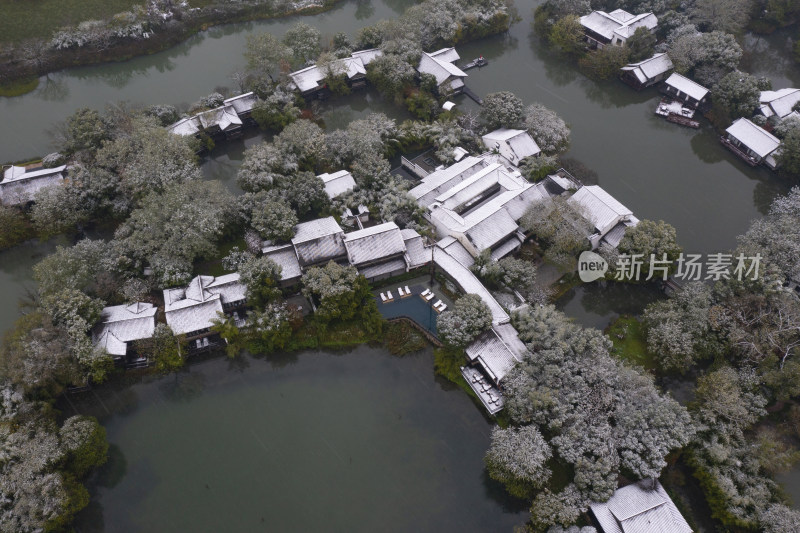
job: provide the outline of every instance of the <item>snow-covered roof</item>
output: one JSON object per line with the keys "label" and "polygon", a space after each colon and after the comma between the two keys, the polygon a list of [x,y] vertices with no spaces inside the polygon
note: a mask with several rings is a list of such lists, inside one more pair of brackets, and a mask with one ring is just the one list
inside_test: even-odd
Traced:
{"label": "snow-covered roof", "polygon": [[484,250],[493,246],[517,231],[519,227],[516,222],[505,209],[499,209],[466,231],[466,236],[474,245],[479,250]]}
{"label": "snow-covered roof", "polygon": [[433,255],[435,264],[439,268],[459,286],[465,293],[478,295],[487,305],[491,311],[494,324],[502,324],[510,322],[510,318],[503,308],[494,298],[488,290],[469,269],[437,244],[437,249]]}
{"label": "snow-covered roof", "polygon": [[733,123],[726,131],[729,136],[734,138],[746,146],[760,157],[763,158],[775,151],[780,145],[780,140],[762,128],[756,125],[746,118],[740,118]]}
{"label": "snow-covered roof", "polygon": [[636,16],[620,9],[608,13],[601,11],[595,11],[580,18],[580,22],[582,26],[610,41],[614,38],[615,35],[624,40],[631,36],[636,29],[640,27],[645,27],[651,30],[656,29],[658,22],[657,17],[652,13],[644,13]]}
{"label": "snow-covered roof", "polygon": [[652,79],[673,69],[674,65],[666,53],[659,53],[650,58],[637,63],[632,63],[625,66],[620,70],[632,72],[636,76],[640,83],[644,83]]}
{"label": "snow-covered roof", "polygon": [[345,234],[344,243],[350,264],[356,266],[399,254],[404,254],[406,250],[403,238],[399,228],[393,221]]}
{"label": "snow-covered roof", "polygon": [[226,106],[231,106],[238,115],[251,112],[253,108],[258,101],[258,97],[252,92],[248,92],[243,94],[226,99],[223,103]]}
{"label": "snow-covered roof", "polygon": [[395,273],[405,271],[407,266],[406,262],[402,257],[375,264],[371,264],[367,266],[358,267],[359,273],[368,279],[370,279]]}
{"label": "snow-covered roof", "polygon": [[234,273],[216,277],[203,275],[193,278],[186,288],[167,289],[163,291],[164,297],[166,322],[176,334],[187,333],[210,327],[213,319],[217,318],[217,312],[223,312],[223,305],[243,301],[246,297],[246,287],[239,282],[239,273]]}
{"label": "snow-covered roof", "polygon": [[423,237],[416,231],[412,229],[402,229],[401,233],[406,249],[406,258],[409,268],[415,268],[430,262],[431,258],[430,250],[425,247]]}
{"label": "snow-covered roof", "polygon": [[465,267],[469,268],[474,264],[475,259],[467,250],[460,241],[451,236],[447,236],[438,241],[437,246],[445,251],[457,261]]}
{"label": "snow-covered roof", "polygon": [[489,164],[485,159],[480,157],[469,156],[464,158],[460,161],[443,169],[435,171],[423,178],[420,184],[410,190],[409,194],[416,199],[421,205],[426,206],[433,202],[436,196],[440,193],[452,187],[472,175],[473,173]]}
{"label": "snow-covered roof", "polygon": [[585,217],[593,224],[596,230],[603,234],[607,233],[617,222],[626,217],[632,216],[632,212],[599,186],[594,185],[581,187],[567,200],[581,206]]}
{"label": "snow-covered roof", "polygon": [[692,530],[658,480],[646,479],[619,489],[604,503],[591,503],[590,507],[604,533],[691,533]]}
{"label": "snow-covered roof", "polygon": [[61,183],[65,179],[66,164],[58,167],[44,169],[40,168],[30,169],[19,166],[11,166],[4,171],[3,178],[0,182],[0,203],[11,205],[23,204],[33,200],[36,194],[40,189]]}
{"label": "snow-covered roof", "polygon": [[281,282],[298,278],[303,274],[294,248],[290,243],[285,245],[267,247],[262,250],[263,255],[281,266]]}
{"label": "snow-covered roof", "polygon": [[528,132],[524,130],[501,128],[486,134],[482,138],[484,143],[489,149],[496,150],[513,164],[518,164],[521,159],[539,154],[541,150]]}
{"label": "snow-covered roof", "polygon": [[152,337],[155,328],[157,308],[149,303],[136,302],[136,303],[106,307],[102,310],[98,324],[92,329],[92,340],[95,345],[103,347],[107,353],[113,356],[126,356],[128,342]]}
{"label": "snow-covered roof", "polygon": [[417,70],[421,73],[430,74],[435,77],[439,86],[452,77],[459,78],[467,77],[467,74],[453,64],[456,60],[461,59],[454,48],[445,48],[431,53],[423,52]]}
{"label": "snow-covered roof", "polygon": [[483,333],[471,344],[465,350],[468,357],[471,361],[477,361],[491,376],[496,383],[500,383],[517,362],[521,362],[521,356],[525,349],[524,345],[519,339],[516,330],[509,324],[494,326]]}
{"label": "snow-covered roof", "polygon": [[346,170],[341,170],[334,173],[324,173],[316,177],[320,178],[325,184],[325,190],[327,194],[331,199],[355,188],[356,184],[354,179],[350,172]]}
{"label": "snow-covered roof", "polygon": [[344,233],[342,229],[332,216],[298,224],[295,228],[295,236],[291,241],[297,252],[301,265],[311,265],[346,256],[346,251],[343,241]]}
{"label": "snow-covered roof", "polygon": [[197,116],[203,129],[207,129],[212,127],[217,126],[223,131],[242,126],[242,122],[233,106],[224,106],[200,113]]}
{"label": "snow-covered roof", "polygon": [[664,82],[668,85],[678,90],[696,100],[700,101],[708,95],[709,91],[708,89],[686,77],[678,73],[674,73]]}
{"label": "snow-covered roof", "polygon": [[[352,79],[360,75],[366,75],[366,65],[382,54],[381,50],[377,49],[370,49],[355,52],[349,57],[334,60],[331,64],[331,67],[334,72],[345,74],[348,78]],[[325,79],[327,72],[316,65],[312,65],[303,69],[290,73],[289,76],[297,89],[304,93],[313,90],[320,88],[320,82]]]}
{"label": "snow-covered roof", "polygon": [[1,184],[5,185],[12,182],[20,182],[20,181],[53,176],[63,173],[67,167],[63,165],[51,168],[38,168],[34,170],[29,170],[25,167],[17,166],[12,165],[4,171]]}
{"label": "snow-covered roof", "polygon": [[761,106],[761,110],[764,115],[768,117],[776,115],[780,118],[784,118],[793,112],[793,108],[800,100],[800,89],[790,88],[785,88],[775,91],[762,91],[759,98]]}
{"label": "snow-covered roof", "polygon": [[194,116],[181,119],[175,123],[167,127],[167,130],[176,135],[187,136],[194,135],[203,129],[199,119],[197,116]]}
{"label": "snow-covered roof", "polygon": [[314,240],[329,235],[343,233],[342,229],[336,221],[334,217],[331,216],[323,218],[317,219],[311,221],[300,223],[295,227],[295,235],[292,239],[292,244],[297,244],[311,240]]}

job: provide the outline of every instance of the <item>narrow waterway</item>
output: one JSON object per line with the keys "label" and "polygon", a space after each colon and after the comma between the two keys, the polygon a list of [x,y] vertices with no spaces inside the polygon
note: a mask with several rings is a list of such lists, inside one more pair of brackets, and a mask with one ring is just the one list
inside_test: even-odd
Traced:
{"label": "narrow waterway", "polygon": [[508,531],[527,520],[527,504],[507,497],[502,486],[485,476],[482,459],[489,443],[490,422],[461,390],[434,378],[431,350],[399,358],[365,345],[347,353],[307,352],[263,358],[247,357],[235,363],[221,357],[198,364],[175,376],[151,377],[135,385],[102,387],[82,397],[71,396],[64,410],[97,416],[106,428],[112,448],[111,459],[95,478],[92,503],[77,519],[78,532],[148,532],[361,531],[400,531],[463,532]]}
{"label": "narrow waterway", "polygon": [[[221,359],[191,367],[188,373],[118,389],[101,389],[75,409],[101,415],[114,445],[112,461],[92,493],[96,500],[82,517],[79,531],[175,530],[179,522],[186,531],[320,529],[411,529],[507,530],[525,518],[484,475],[480,457],[486,449],[489,425],[465,395],[433,380],[430,355],[399,359],[365,348],[343,356],[308,354],[272,362],[247,358],[247,370]],[[471,71],[467,83],[478,94],[510,89],[527,102],[538,101],[557,111],[573,128],[570,156],[594,171],[590,177],[642,218],[666,220],[677,228],[679,240],[687,251],[700,253],[726,250],[786,187],[769,170],[748,168],[721,146],[709,125],[696,132],[655,118],[656,90],[637,93],[616,80],[594,83],[544,47],[530,29],[532,3],[517,2],[524,20],[506,34],[457,47],[464,61],[483,54],[490,66]],[[0,118],[9,126],[0,130],[0,161],[19,161],[51,150],[49,130],[81,106],[100,108],[109,101],[187,105],[220,86],[233,86],[229,75],[242,68],[245,36],[267,30],[281,36],[299,17],[212,28],[167,51],[121,63],[67,70],[44,77],[37,91],[21,97],[0,99]],[[561,300],[562,309],[584,325],[603,328],[620,313],[638,313],[655,295],[630,289],[599,290],[593,287],[578,288]],[[7,330],[18,315],[17,300],[25,295],[33,265],[55,245],[30,243],[0,254],[0,331]],[[359,27],[400,14],[413,0],[348,1],[326,13],[301,19],[330,36],[342,30],[353,36]],[[800,77],[783,33],[770,37],[747,36],[745,70],[773,78],[775,88],[800,85]],[[409,115],[369,91],[326,102],[321,113],[328,128],[341,127],[373,110],[401,120]],[[217,148],[202,165],[206,178],[223,180],[232,190],[244,149],[263,139],[258,133]],[[798,487],[798,469],[782,478],[789,487]],[[459,107],[476,110],[475,103],[459,96]],[[333,450],[348,453],[348,463],[340,464]],[[230,509],[237,510],[223,523],[218,517]],[[397,419],[397,424],[383,429],[384,421]],[[350,468],[349,455],[362,461]],[[270,441],[266,451],[256,437]],[[800,504],[800,491],[791,491]]]}

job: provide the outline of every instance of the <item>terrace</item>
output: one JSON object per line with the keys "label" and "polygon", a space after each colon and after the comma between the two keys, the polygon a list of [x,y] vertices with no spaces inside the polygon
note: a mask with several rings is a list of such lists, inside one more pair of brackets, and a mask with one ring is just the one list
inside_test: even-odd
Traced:
{"label": "terrace", "polygon": [[[452,307],[453,301],[447,297],[438,282],[430,283],[430,278],[426,276],[421,276],[411,280],[403,281],[388,285],[374,291],[379,311],[383,317],[388,320],[400,318],[407,318],[419,325],[434,337],[437,337],[436,321],[439,312],[432,306],[440,300],[448,309]],[[398,292],[398,288],[404,289],[407,285],[411,293],[407,296],[401,296]],[[422,294],[425,290],[430,290],[434,296],[428,300],[423,299]],[[385,294],[391,291],[392,299],[385,302],[381,299],[380,293]]]}

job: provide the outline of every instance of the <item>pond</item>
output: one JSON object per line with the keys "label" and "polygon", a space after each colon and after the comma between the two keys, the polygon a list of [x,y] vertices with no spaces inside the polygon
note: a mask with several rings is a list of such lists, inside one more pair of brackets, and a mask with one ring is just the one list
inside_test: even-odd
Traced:
{"label": "pond", "polygon": [[395,358],[383,350],[363,346],[346,353],[305,352],[293,355],[247,356],[237,362],[218,357],[192,366],[176,376],[150,377],[130,386],[105,386],[83,396],[70,396],[63,407],[68,415],[77,412],[97,416],[107,430],[112,449],[111,458],[95,478],[91,505],[79,515],[75,528],[82,533],[105,531],[128,532],[375,531],[508,531],[527,520],[527,504],[507,497],[502,486],[488,478],[482,465],[491,427],[479,408],[461,390],[434,377],[431,350]]}

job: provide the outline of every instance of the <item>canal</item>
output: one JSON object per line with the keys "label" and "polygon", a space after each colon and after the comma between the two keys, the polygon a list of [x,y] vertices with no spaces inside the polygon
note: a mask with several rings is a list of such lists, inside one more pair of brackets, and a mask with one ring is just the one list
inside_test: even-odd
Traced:
{"label": "canal", "polygon": [[508,498],[502,486],[485,476],[482,457],[488,447],[491,424],[462,390],[434,377],[431,350],[395,358],[383,350],[363,346],[345,353],[305,352],[293,355],[247,356],[233,362],[222,357],[197,364],[174,376],[146,378],[137,384],[102,387],[82,396],[70,396],[65,412],[95,415],[106,428],[112,452],[91,486],[93,501],[76,522],[77,532],[171,532],[338,531],[397,531],[464,532],[507,531],[527,520],[528,503]]}
{"label": "canal", "polygon": [[[398,508],[407,509],[437,525],[444,515],[455,517],[479,515],[475,523],[485,525],[488,516],[507,526],[521,521],[485,482],[479,456],[486,449],[488,425],[463,393],[429,384],[425,405],[389,386],[402,365],[420,364],[419,376],[432,380],[430,356],[398,360],[366,349],[338,357],[305,353],[285,365],[251,358],[244,373],[221,360],[198,365],[176,378],[155,379],[119,390],[98,390],[96,406],[89,399],[78,408],[100,413],[103,404],[114,405],[102,416],[115,446],[113,487],[98,485],[93,493],[100,499],[83,516],[81,531],[102,530],[103,521],[120,531],[165,527],[152,524],[152,517],[179,511],[207,517],[196,525],[201,529],[219,525],[206,509],[219,511],[216,500],[242,512],[241,531],[259,528],[259,506],[313,530],[324,515],[341,529],[351,529],[348,514],[374,526],[379,513],[408,526],[380,496],[394,495]],[[726,250],[787,186],[767,170],[748,168],[721,146],[709,125],[699,130],[684,129],[653,116],[657,91],[636,92],[615,80],[599,83],[586,79],[574,67],[545,48],[531,31],[531,3],[517,2],[523,19],[509,33],[457,47],[464,61],[483,54],[490,66],[470,71],[468,86],[480,95],[499,90],[512,90],[526,102],[538,101],[557,111],[572,127],[572,145],[567,155],[594,171],[588,180],[599,184],[642,218],[663,219],[677,228],[679,241],[687,252],[706,253]],[[268,31],[280,35],[299,18],[319,28],[327,38],[342,30],[354,36],[358,28],[384,18],[397,17],[413,0],[348,1],[321,15],[230,25],[210,29],[169,50],[120,63],[66,70],[42,78],[39,88],[25,96],[0,99],[0,117],[14,128],[0,128],[0,161],[16,161],[50,152],[54,127],[81,106],[100,108],[107,102],[166,103],[185,106],[221,86],[233,86],[230,75],[243,67],[242,53],[247,35]],[[359,420],[375,420],[392,408],[395,416],[430,415],[429,419],[374,439],[390,452],[382,458],[369,456],[369,450],[358,449],[368,463],[350,471],[331,462],[331,470],[307,470],[299,452],[283,468],[297,468],[297,480],[287,482],[286,473],[270,472],[267,452],[252,473],[235,456],[259,457],[253,439],[231,445],[226,435],[240,436],[256,421],[263,437],[273,425],[294,439],[276,445],[281,453],[292,454],[291,445],[299,446],[316,467],[324,451],[304,448],[307,434],[287,432],[297,420],[313,420],[329,431],[339,431],[336,449],[351,449],[346,432],[379,430],[365,427]],[[559,302],[563,310],[582,324],[603,328],[619,314],[638,312],[657,295],[636,289],[577,288]],[[32,266],[55,246],[31,243],[0,254],[0,290],[6,299],[0,309],[0,332],[9,329],[18,312],[16,301],[27,294]],[[800,85],[800,76],[781,32],[768,37],[747,36],[744,69],[773,78],[776,88]],[[327,128],[338,128],[375,110],[401,120],[408,115],[371,91],[325,102],[321,112]],[[207,179],[220,179],[235,192],[235,175],[246,149],[264,138],[256,133],[216,149],[202,164]],[[438,455],[435,463],[425,453],[442,454],[438,446],[467,446],[460,459],[472,485],[462,494],[449,485],[454,479],[432,475],[439,467],[459,468]],[[444,435],[435,428],[449,416],[477,420],[478,431]],[[406,488],[402,498],[388,482],[378,487],[375,472],[400,477],[398,487]],[[318,418],[322,407],[338,403],[342,409],[329,425]],[[301,402],[286,414],[273,413],[284,394]],[[368,390],[379,384],[392,391],[371,407]],[[286,498],[301,490],[308,492],[307,507]],[[223,493],[237,481],[249,491]],[[798,488],[799,470],[789,475],[788,485]],[[471,100],[458,98],[460,108],[476,110]],[[309,393],[311,399],[295,398],[294,387]],[[425,484],[429,475],[439,484],[435,492]],[[214,472],[205,481],[197,478],[206,467]],[[371,503],[377,515],[358,515]],[[184,436],[173,431],[185,423],[189,429]],[[269,507],[280,501],[291,513]],[[326,378],[317,374],[319,368],[334,373]],[[433,497],[417,499],[414,489]],[[334,504],[321,503],[324,493]],[[799,489],[791,491],[800,502]],[[453,498],[463,498],[455,508]]]}

